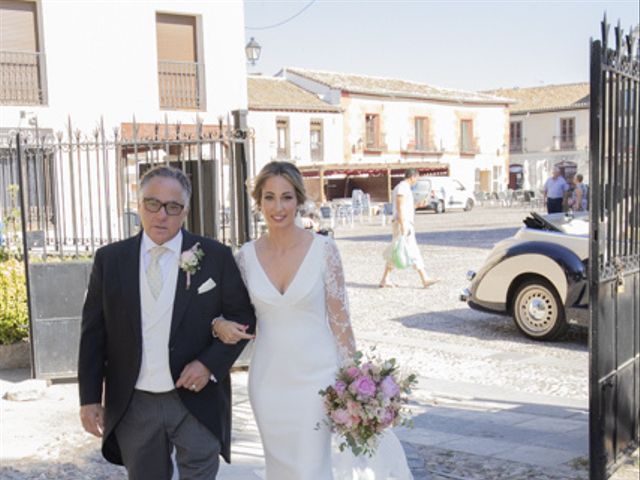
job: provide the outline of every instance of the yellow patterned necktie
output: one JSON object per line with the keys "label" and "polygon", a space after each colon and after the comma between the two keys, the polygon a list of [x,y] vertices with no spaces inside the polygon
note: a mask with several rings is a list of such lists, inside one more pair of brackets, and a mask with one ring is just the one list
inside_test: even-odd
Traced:
{"label": "yellow patterned necktie", "polygon": [[151,260],[146,271],[148,285],[153,296],[156,301],[163,287],[163,277],[159,261],[161,256],[165,253],[167,249],[161,246],[156,246],[149,250],[149,254],[151,255]]}

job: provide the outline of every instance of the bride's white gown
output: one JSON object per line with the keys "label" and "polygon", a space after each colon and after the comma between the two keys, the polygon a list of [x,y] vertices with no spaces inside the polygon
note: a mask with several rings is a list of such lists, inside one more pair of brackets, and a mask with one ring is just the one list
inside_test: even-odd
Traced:
{"label": "bride's white gown", "polygon": [[402,448],[396,437],[390,432],[384,435],[378,454],[373,458],[355,458],[349,453],[339,453],[331,441],[331,433],[322,422],[325,417],[322,400],[318,392],[333,382],[339,364],[354,348],[351,332],[343,270],[338,250],[333,239],[315,234],[313,240],[296,274],[283,294],[273,285],[259,262],[253,242],[245,244],[237,255],[238,264],[248,289],[257,317],[257,332],[249,373],[249,396],[264,447],[267,480],[349,480],[412,479]]}

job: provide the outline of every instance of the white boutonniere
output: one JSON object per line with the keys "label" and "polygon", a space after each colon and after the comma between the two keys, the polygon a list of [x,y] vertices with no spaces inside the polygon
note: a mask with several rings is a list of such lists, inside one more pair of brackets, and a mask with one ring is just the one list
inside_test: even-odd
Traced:
{"label": "white boutonniere", "polygon": [[197,272],[200,268],[200,261],[205,255],[198,242],[189,249],[182,252],[180,256],[180,261],[179,266],[186,274],[186,289],[189,289],[191,276]]}

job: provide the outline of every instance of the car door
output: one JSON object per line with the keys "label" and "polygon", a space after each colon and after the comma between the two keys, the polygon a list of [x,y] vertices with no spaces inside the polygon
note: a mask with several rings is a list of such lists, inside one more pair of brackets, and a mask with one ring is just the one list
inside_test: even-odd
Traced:
{"label": "car door", "polygon": [[456,180],[452,180],[449,187],[448,196],[450,202],[449,207],[452,208],[464,208],[466,204],[467,197],[467,193],[465,188],[460,182]]}
{"label": "car door", "polygon": [[431,181],[428,179],[419,179],[413,188],[413,192],[414,206],[417,209],[421,208],[425,208],[429,206],[429,200],[431,189]]}

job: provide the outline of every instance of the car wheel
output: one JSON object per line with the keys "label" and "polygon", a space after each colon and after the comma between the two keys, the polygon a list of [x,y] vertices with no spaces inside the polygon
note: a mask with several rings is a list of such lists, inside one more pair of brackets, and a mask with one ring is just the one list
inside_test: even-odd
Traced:
{"label": "car wheel", "polygon": [[435,212],[439,214],[444,213],[445,210],[443,201],[438,201],[436,205],[436,207]]}
{"label": "car wheel", "polygon": [[538,340],[553,340],[566,333],[569,325],[566,321],[564,307],[554,287],[547,281],[541,278],[536,278],[525,281],[518,287],[513,297],[512,310],[513,318],[518,329],[527,337]]}
{"label": "car wheel", "polygon": [[464,211],[469,211],[473,208],[474,204],[472,200],[471,199],[467,199],[464,209]]}

